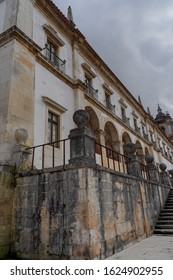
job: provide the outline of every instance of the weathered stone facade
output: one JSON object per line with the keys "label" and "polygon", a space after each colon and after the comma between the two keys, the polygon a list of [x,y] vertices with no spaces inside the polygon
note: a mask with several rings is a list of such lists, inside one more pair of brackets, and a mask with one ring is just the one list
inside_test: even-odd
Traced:
{"label": "weathered stone facade", "polygon": [[117,173],[106,168],[98,166],[94,169],[82,166],[73,168],[66,166],[66,171],[59,168],[42,173],[38,171],[34,171],[21,175],[18,179],[18,185],[15,191],[14,220],[13,252],[19,257],[28,259],[32,258],[37,259],[57,259],[61,257],[73,259],[103,259],[152,234],[156,220],[168,194],[169,187],[159,185],[154,183],[136,179],[135,177]]}
{"label": "weathered stone facade", "polygon": [[7,168],[7,170],[0,170],[0,259],[7,258],[11,250],[12,242],[12,223],[13,205],[13,201],[15,189],[16,182],[15,179],[15,171],[13,167],[13,169]]}
{"label": "weathered stone facade", "polygon": [[[168,180],[168,172],[163,170],[162,183],[166,185],[159,185],[157,167],[162,163],[167,165],[168,170],[172,170],[173,156],[173,149],[172,142],[165,135],[164,131],[159,128],[150,113],[145,111],[142,105],[136,100],[88,43],[84,36],[69,19],[64,16],[51,0],[44,1],[36,0],[2,0],[0,6],[0,167],[0,258],[6,258],[12,253],[23,258],[71,258],[102,259],[153,233],[154,222],[164,202],[172,181]],[[151,155],[154,161],[148,163],[150,182],[141,177],[141,164],[145,164],[145,155]],[[72,118],[74,110],[85,109],[89,116],[89,121],[85,123],[85,113],[81,116],[84,127],[79,122],[73,123]],[[136,154],[128,158],[126,167],[123,174],[123,159],[126,155],[125,147],[132,142],[136,147]],[[119,173],[106,167],[113,167],[113,158],[115,152],[120,153],[116,158],[116,166],[120,166]],[[49,114],[56,116],[56,130],[50,129]],[[70,164],[45,170],[53,161],[53,166],[60,166],[65,159]],[[32,160],[32,167],[38,170],[21,173],[21,168],[28,169]],[[66,139],[69,134],[70,144],[66,149],[62,139]],[[32,151],[35,156],[30,162],[28,158]],[[54,54],[48,47],[49,42],[53,46]],[[20,139],[21,130],[27,136]],[[50,139],[56,139],[56,143],[50,145]],[[95,149],[95,138],[97,142],[97,149]],[[47,146],[40,145],[47,142]],[[39,144],[41,150],[37,150]],[[56,135],[56,138],[49,137]]]}

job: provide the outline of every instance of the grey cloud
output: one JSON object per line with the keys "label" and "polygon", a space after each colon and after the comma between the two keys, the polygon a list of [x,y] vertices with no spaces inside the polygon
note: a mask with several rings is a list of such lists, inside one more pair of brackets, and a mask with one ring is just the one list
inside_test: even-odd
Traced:
{"label": "grey cloud", "polygon": [[169,110],[173,116],[173,84],[172,80],[173,66],[173,0],[147,0],[143,1],[137,0],[90,0],[86,1],[82,0],[53,0],[66,15],[67,6],[72,5],[74,19],[77,26],[86,37],[88,41],[136,98],[139,93],[146,108],[149,105],[154,115],[156,112],[158,102],[165,110]]}

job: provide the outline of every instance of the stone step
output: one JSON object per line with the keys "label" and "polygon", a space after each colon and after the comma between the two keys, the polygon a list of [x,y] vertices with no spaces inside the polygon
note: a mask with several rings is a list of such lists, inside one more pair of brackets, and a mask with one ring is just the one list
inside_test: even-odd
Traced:
{"label": "stone step", "polygon": [[173,220],[173,215],[171,216],[167,215],[169,216],[162,215],[164,216],[159,216],[158,221],[171,220]]}
{"label": "stone step", "polygon": [[165,206],[173,206],[173,203],[166,203]]}
{"label": "stone step", "polygon": [[161,212],[159,217],[165,216],[169,217],[173,217],[173,213],[169,212],[171,213],[168,212],[168,213],[163,212],[162,214]]}
{"label": "stone step", "polygon": [[154,232],[154,234],[173,234],[173,229],[155,229]]}
{"label": "stone step", "polygon": [[173,209],[163,209],[162,208],[161,213],[168,213],[173,212]]}
{"label": "stone step", "polygon": [[163,225],[168,224],[173,226],[173,220],[158,220],[156,224],[157,225]]}
{"label": "stone step", "polygon": [[173,225],[169,224],[162,224],[160,225],[156,224],[155,229],[172,229],[173,231]]}

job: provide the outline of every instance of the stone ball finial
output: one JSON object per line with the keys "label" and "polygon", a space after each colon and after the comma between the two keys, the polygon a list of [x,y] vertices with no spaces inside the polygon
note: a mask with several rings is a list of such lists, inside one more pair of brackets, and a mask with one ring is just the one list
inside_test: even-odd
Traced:
{"label": "stone ball finial", "polygon": [[134,155],[136,151],[136,144],[135,144],[131,142],[125,145],[125,151],[126,151],[128,155]]}
{"label": "stone ball finial", "polygon": [[162,163],[159,165],[159,167],[163,173],[166,169],[167,167],[167,165],[163,163]]}
{"label": "stone ball finial", "polygon": [[28,131],[24,128],[20,128],[16,129],[15,133],[15,137],[18,144],[25,144],[27,139],[28,139]]}
{"label": "stone ball finial", "polygon": [[78,128],[82,128],[83,127],[87,124],[90,118],[90,117],[87,111],[80,109],[82,110],[77,110],[73,115],[73,120],[75,124],[76,124]]}
{"label": "stone ball finial", "polygon": [[154,160],[154,157],[151,155],[146,155],[145,158],[147,164],[152,164]]}

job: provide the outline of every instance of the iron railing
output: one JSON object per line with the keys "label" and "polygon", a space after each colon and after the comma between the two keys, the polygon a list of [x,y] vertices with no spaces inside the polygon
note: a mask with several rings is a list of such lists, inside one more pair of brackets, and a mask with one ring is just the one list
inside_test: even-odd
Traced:
{"label": "iron railing", "polygon": [[140,134],[141,134],[141,131],[139,127],[135,125],[135,131]]}
{"label": "iron railing", "polygon": [[156,149],[157,147],[157,145],[155,140],[151,139],[151,142]]}
{"label": "iron railing", "polygon": [[86,80],[84,84],[85,86],[87,91],[94,99],[98,100],[98,90],[95,90]]}
{"label": "iron railing", "polygon": [[42,49],[43,53],[43,54],[49,62],[53,64],[57,69],[58,67],[58,70],[64,73],[66,72],[66,60],[64,60],[60,59],[57,55],[48,48],[47,44],[46,44],[44,49]]}
{"label": "iron railing", "polygon": [[67,163],[67,152],[66,154],[67,146],[68,144],[68,151],[69,149],[69,139],[64,139],[62,140],[56,141],[49,143],[48,143],[27,148],[26,150],[30,150],[32,151],[31,158],[31,170],[32,170],[38,167],[42,169],[42,170],[45,168],[58,166],[62,165],[63,168]]}
{"label": "iron railing", "polygon": [[108,110],[114,114],[115,114],[115,105],[112,105],[110,102],[106,101],[106,107]]}
{"label": "iron railing", "polygon": [[[62,170],[65,169],[65,165],[68,164],[70,157],[70,138],[52,142],[27,148],[26,150],[31,150],[31,160],[30,164],[31,166],[31,170],[36,169],[40,169],[44,170],[46,168],[53,168],[58,166],[62,166]],[[95,156],[97,164],[114,170],[115,171],[130,175],[128,165],[130,159],[126,156],[116,151],[112,150],[112,149],[97,142],[95,142]],[[148,166],[140,162],[140,173],[141,171],[140,177],[146,180],[151,180]],[[157,167],[157,176],[160,183],[162,182],[162,175]]]}
{"label": "iron railing", "polygon": [[146,134],[143,130],[143,136],[145,140],[149,141],[149,139],[148,134]]}
{"label": "iron railing", "polygon": [[126,116],[122,114],[122,118],[123,122],[129,126],[130,126],[130,118],[127,118]]}
{"label": "iron railing", "polygon": [[97,152],[96,157],[96,161],[99,165],[113,169],[114,171],[121,172],[127,174],[128,174],[128,169],[127,160],[128,158],[122,154],[111,149],[97,142],[95,142],[95,149]]}

